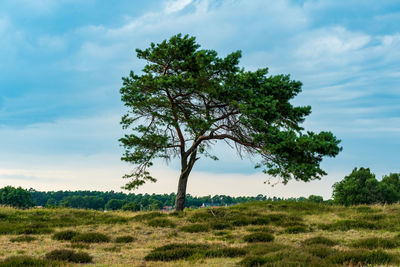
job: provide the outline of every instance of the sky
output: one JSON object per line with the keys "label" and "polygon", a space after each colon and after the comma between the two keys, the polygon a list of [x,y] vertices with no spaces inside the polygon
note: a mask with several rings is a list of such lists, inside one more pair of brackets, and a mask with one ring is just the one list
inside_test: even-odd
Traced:
{"label": "sky", "polygon": [[[178,33],[193,35],[202,48],[216,50],[221,57],[237,50],[242,50],[241,66],[249,70],[268,67],[271,74],[290,74],[292,79],[303,82],[303,91],[292,102],[296,105],[312,105],[312,113],[306,120],[304,128],[314,131],[332,131],[342,142],[343,151],[335,158],[326,158],[321,165],[329,173],[319,181],[305,182],[290,181],[287,185],[278,184],[273,186],[263,183],[269,178],[255,169],[251,159],[241,159],[227,146],[217,144],[214,151],[220,160],[216,162],[206,159],[199,160],[189,179],[188,193],[195,195],[224,194],[235,196],[264,194],[268,196],[289,197],[320,195],[326,199],[331,197],[332,185],[342,179],[356,167],[369,167],[379,180],[383,175],[400,171],[399,161],[400,141],[400,10],[400,2],[395,0],[350,0],[346,1],[326,0],[237,0],[113,1],[91,0],[1,0],[0,5],[0,187],[10,185],[41,190],[120,190],[126,181],[121,177],[133,168],[119,159],[124,151],[117,140],[125,134],[119,123],[125,110],[120,99],[121,78],[132,70],[139,74],[145,63],[136,57],[135,48],[146,49],[151,42],[158,43]],[[176,160],[167,165],[158,160],[151,170],[159,182],[147,184],[137,191],[141,193],[169,193],[176,192],[179,166]]]}

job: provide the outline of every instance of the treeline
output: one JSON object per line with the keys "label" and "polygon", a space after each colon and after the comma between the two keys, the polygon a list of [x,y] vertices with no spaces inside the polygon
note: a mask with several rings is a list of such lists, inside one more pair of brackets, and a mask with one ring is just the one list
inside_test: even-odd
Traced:
{"label": "treeline", "polygon": [[[4,205],[22,208],[27,208],[35,206],[50,207],[65,207],[102,210],[128,210],[132,211],[147,210],[158,210],[162,209],[166,206],[173,207],[175,200],[175,193],[167,194],[126,194],[121,192],[107,191],[109,192],[95,191],[51,191],[47,192],[37,191],[33,189],[25,190],[20,187],[16,188],[8,186],[0,189],[0,205]],[[222,206],[255,201],[280,201],[284,200],[293,201],[304,201],[323,202],[323,197],[312,195],[310,197],[290,198],[286,199],[277,197],[267,197],[263,195],[234,197],[223,195],[197,197],[189,194],[186,197],[185,207],[198,208],[203,205],[210,206]]]}
{"label": "treeline", "polygon": [[[29,191],[32,197],[32,200],[35,206],[39,206],[52,207],[56,206],[65,207],[90,209],[103,210],[117,210],[121,209],[126,210],[159,210],[166,206],[174,207],[176,193],[166,194],[133,194],[135,193],[126,194],[121,192],[107,191],[109,192],[95,191],[71,191],[43,192],[30,189]],[[265,200],[268,198],[262,195],[254,196],[233,197],[225,195],[221,195],[197,197],[189,194],[186,197],[185,207],[197,208],[205,204],[218,205],[222,206],[253,201],[260,201]]]}
{"label": "treeline", "polygon": [[333,199],[335,203],[345,205],[372,204],[390,204],[400,202],[400,173],[393,173],[386,175],[379,181],[376,178],[375,174],[371,172],[369,168],[364,168],[362,167],[358,169],[356,167],[352,172],[341,181],[334,184],[333,187]]}

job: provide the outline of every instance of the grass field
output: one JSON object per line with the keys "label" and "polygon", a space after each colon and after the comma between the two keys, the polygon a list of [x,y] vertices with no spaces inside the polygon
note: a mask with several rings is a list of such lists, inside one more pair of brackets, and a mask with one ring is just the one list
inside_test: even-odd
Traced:
{"label": "grass field", "polygon": [[259,202],[247,203],[224,208],[186,210],[182,213],[138,212],[103,212],[86,210],[64,209],[40,209],[20,210],[4,207],[0,208],[0,266],[78,266],[85,263],[95,266],[344,266],[400,266],[400,205],[345,207],[303,202],[283,202]]}

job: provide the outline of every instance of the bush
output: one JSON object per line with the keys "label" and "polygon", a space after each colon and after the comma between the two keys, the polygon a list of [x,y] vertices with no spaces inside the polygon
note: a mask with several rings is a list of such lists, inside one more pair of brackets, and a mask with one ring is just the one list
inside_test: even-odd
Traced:
{"label": "bush", "polygon": [[364,248],[372,249],[379,248],[383,248],[388,249],[397,247],[400,245],[399,242],[391,239],[386,239],[374,237],[370,238],[368,238],[357,240],[351,244],[353,247]]}
{"label": "bush", "polygon": [[291,226],[285,229],[284,232],[289,234],[293,234],[302,233],[308,232],[308,229],[304,226],[298,225],[294,225],[296,226]]}
{"label": "bush", "polygon": [[127,204],[122,205],[121,209],[124,211],[138,211],[140,210],[140,206],[137,203],[133,202],[128,202],[130,203],[125,203]]}
{"label": "bush", "polygon": [[183,259],[187,259],[192,257],[203,258],[228,257],[238,257],[243,256],[247,253],[245,249],[224,247],[215,245],[201,244],[171,244],[169,245],[163,246],[155,249],[148,254],[145,258],[146,261],[173,261]]}
{"label": "bush", "polygon": [[149,220],[147,223],[147,225],[154,227],[168,227],[172,228],[176,227],[176,224],[169,220],[170,219],[164,218],[154,218],[156,219]]}
{"label": "bush", "polygon": [[101,233],[91,232],[93,233],[82,233],[75,236],[70,240],[73,242],[94,243],[99,243],[110,242],[110,238],[108,236]]}
{"label": "bush", "polygon": [[347,231],[351,229],[369,229],[373,230],[382,228],[379,224],[375,224],[370,222],[359,220],[340,220],[330,224],[321,224],[320,223],[319,228],[323,230],[334,231],[340,230],[343,231]]}
{"label": "bush", "polygon": [[309,238],[301,242],[305,245],[312,245],[319,244],[329,246],[333,246],[337,244],[337,242],[322,236],[318,236],[316,237]]}
{"label": "bush", "polygon": [[11,238],[10,241],[13,242],[30,242],[36,240],[37,240],[37,238],[27,235],[21,235],[23,236],[18,236],[14,238]]}
{"label": "bush", "polygon": [[192,225],[187,225],[180,228],[181,231],[190,233],[205,232],[209,231],[209,227],[207,225],[203,224],[190,224]]}
{"label": "bush", "polygon": [[249,242],[270,242],[274,240],[274,236],[272,234],[264,232],[257,232],[250,234],[244,237],[244,241]]}
{"label": "bush", "polygon": [[334,255],[328,258],[332,262],[338,264],[353,264],[351,265],[360,264],[386,264],[393,260],[393,255],[387,253],[382,250],[373,251],[361,250],[353,250],[351,251],[343,251],[335,253]]}
{"label": "bush", "polygon": [[72,240],[75,236],[79,235],[79,233],[75,231],[69,230],[64,230],[66,231],[61,231],[54,234],[53,233],[52,239],[56,240],[60,240],[67,241]]}
{"label": "bush", "polygon": [[334,254],[335,250],[325,245],[317,244],[308,246],[305,248],[307,252],[314,256],[320,257],[321,258],[325,258],[329,256]]}
{"label": "bush", "polygon": [[92,257],[88,254],[85,252],[76,252],[72,250],[62,249],[58,250],[54,250],[50,252],[45,255],[46,259],[52,260],[65,261],[77,263],[87,263],[92,262]]}
{"label": "bush", "polygon": [[121,236],[116,238],[115,241],[117,243],[129,243],[134,241],[135,239],[134,237],[130,236],[126,235],[128,236]]}
{"label": "bush", "polygon": [[58,262],[49,260],[36,258],[28,256],[13,256],[6,258],[2,261],[0,261],[0,267],[25,267],[23,266],[32,267],[45,267],[50,266],[50,267],[54,266],[58,266],[60,265]]}
{"label": "bush", "polygon": [[246,267],[256,267],[264,265],[268,261],[262,256],[248,256],[243,259],[243,260],[238,263]]}

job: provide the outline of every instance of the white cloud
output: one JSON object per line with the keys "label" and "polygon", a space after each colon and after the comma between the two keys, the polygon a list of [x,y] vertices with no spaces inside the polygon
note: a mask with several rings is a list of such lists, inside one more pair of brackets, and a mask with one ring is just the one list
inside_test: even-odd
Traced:
{"label": "white cloud", "polygon": [[165,9],[165,13],[169,14],[172,13],[180,11],[190,4],[193,1],[191,0],[175,0],[173,1],[169,1],[166,6]]}

